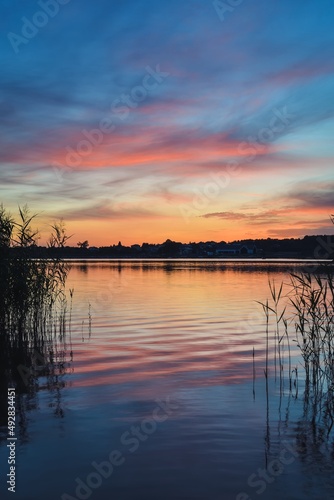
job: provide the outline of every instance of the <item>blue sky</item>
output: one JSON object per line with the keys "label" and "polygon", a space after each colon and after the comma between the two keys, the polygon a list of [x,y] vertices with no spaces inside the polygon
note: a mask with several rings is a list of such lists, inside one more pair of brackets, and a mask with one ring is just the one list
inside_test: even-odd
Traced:
{"label": "blue sky", "polygon": [[117,1],[58,0],[27,2],[14,0],[1,2],[1,49],[2,63],[0,100],[1,128],[0,168],[1,200],[13,213],[25,202],[40,215],[42,239],[50,221],[62,217],[77,240],[87,239],[93,244],[159,242],[169,238],[181,241],[217,240],[256,237],[295,237],[333,232],[328,214],[333,213],[334,47],[334,4],[329,1],[272,0],[216,2],[204,1]]}

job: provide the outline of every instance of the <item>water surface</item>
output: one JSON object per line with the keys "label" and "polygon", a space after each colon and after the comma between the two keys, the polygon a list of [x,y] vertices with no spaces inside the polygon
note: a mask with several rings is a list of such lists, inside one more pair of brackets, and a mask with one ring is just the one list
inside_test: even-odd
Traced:
{"label": "water surface", "polygon": [[[264,374],[265,358],[265,318],[258,302],[269,297],[268,278],[288,282],[287,263],[271,265],[265,262],[253,264],[248,262],[159,261],[73,263],[66,288],[74,290],[70,330],[65,347],[59,344],[64,368],[52,381],[44,376],[36,377],[38,391],[20,396],[17,403],[20,423],[16,498],[26,500],[79,498],[136,500],[141,499],[211,500],[226,499],[334,499],[333,464],[333,441],[321,419],[313,423],[307,416],[309,410],[303,398],[303,381],[290,392],[287,378],[282,392],[271,365],[267,400]],[[3,438],[0,451],[2,470],[6,470],[7,444]],[[274,360],[272,339],[270,339],[270,362]],[[293,367],[299,362],[293,351]],[[295,270],[306,265],[294,263]],[[6,483],[2,472],[1,488]],[[111,473],[110,459],[115,461]]]}

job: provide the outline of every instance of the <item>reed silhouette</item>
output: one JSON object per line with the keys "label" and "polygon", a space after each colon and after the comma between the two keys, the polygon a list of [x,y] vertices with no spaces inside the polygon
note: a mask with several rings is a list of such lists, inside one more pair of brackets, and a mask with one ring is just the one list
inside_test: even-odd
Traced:
{"label": "reed silhouette", "polygon": [[[305,417],[310,418],[314,423],[317,418],[322,418],[329,435],[333,427],[334,419],[334,399],[333,395],[334,385],[334,279],[332,266],[322,266],[320,274],[305,272],[289,272],[289,282],[276,287],[274,282],[269,282],[271,300],[261,304],[266,317],[266,366],[265,371],[266,383],[268,378],[269,322],[270,317],[274,317],[274,333],[273,337],[275,381],[279,371],[280,392],[283,393],[285,380],[287,378],[290,392],[294,390],[296,398],[298,394],[298,366],[292,369],[291,356],[291,330],[294,331],[294,341],[299,350],[304,370],[305,389],[304,393]],[[285,353],[288,359],[288,377],[285,376]],[[333,215],[331,219],[334,224]],[[266,386],[268,392],[268,382]]]}
{"label": "reed silhouette", "polygon": [[[33,229],[33,224],[36,214],[31,214],[27,206],[20,207],[17,220],[0,204],[0,347],[1,385],[0,389],[1,399],[1,420],[5,420],[7,391],[8,387],[15,387],[18,393],[29,393],[31,397],[37,389],[39,377],[46,377],[48,386],[59,386],[58,376],[64,373],[66,352],[67,302],[65,291],[65,284],[69,268],[68,264],[59,258],[31,258],[32,250],[36,256],[38,231]],[[48,244],[50,248],[62,248],[68,239],[64,225],[61,221],[52,225],[52,230]]]}

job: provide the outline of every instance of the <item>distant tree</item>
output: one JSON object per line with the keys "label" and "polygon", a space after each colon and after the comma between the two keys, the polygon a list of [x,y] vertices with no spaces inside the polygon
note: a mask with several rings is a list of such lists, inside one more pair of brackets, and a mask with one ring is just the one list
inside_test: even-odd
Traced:
{"label": "distant tree", "polygon": [[79,248],[86,249],[89,247],[89,242],[86,240],[82,242],[78,242],[77,245]]}

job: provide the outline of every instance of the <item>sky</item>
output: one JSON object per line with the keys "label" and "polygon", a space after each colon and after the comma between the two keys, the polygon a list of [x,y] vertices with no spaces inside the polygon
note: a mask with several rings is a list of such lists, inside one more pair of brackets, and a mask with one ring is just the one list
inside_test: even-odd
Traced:
{"label": "sky", "polygon": [[329,215],[334,213],[334,56],[334,3],[330,0],[231,0],[225,1],[181,0],[42,0],[36,1],[2,0],[0,4],[1,39],[0,114],[0,202],[14,214],[26,203],[37,217],[43,245],[52,223],[63,218],[73,244],[87,239],[91,246],[122,244],[161,243],[168,238],[177,241],[232,241],[237,239],[302,237],[307,234],[334,234]]}

